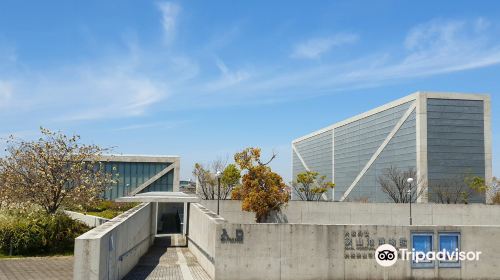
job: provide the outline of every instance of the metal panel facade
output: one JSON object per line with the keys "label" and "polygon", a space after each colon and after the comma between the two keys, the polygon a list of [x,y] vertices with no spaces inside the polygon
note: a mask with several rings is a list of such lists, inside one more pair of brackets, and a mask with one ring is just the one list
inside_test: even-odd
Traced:
{"label": "metal panel facade", "polygon": [[392,166],[405,171],[409,169],[416,169],[416,114],[414,110],[401,127],[364,175],[353,190],[348,196],[348,200],[354,201],[385,202],[391,202],[386,194],[382,190],[378,182],[378,178],[382,176],[386,173],[386,169]]}
{"label": "metal panel facade", "polygon": [[[427,196],[422,201],[437,202],[435,194],[438,186],[446,181],[464,182],[464,177],[469,176],[487,177],[487,182],[491,175],[491,122],[489,97],[484,95],[452,93],[418,92],[328,127],[295,140],[292,144],[300,155],[293,154],[292,172],[294,176],[305,170],[299,156],[301,156],[310,169],[333,178],[335,185],[335,200],[385,202],[390,200],[382,190],[377,179],[384,174],[386,169],[392,166],[401,170],[416,169],[421,179],[426,180],[428,185]],[[485,198],[483,194],[470,197],[469,202],[484,202]],[[348,190],[351,191],[344,197]],[[453,184],[459,186],[465,184]],[[412,112],[407,111],[412,108]]]}
{"label": "metal panel facade", "polygon": [[[430,201],[435,201],[435,193],[440,182],[445,181],[463,182],[464,176],[478,176],[485,177],[485,157],[484,134],[484,105],[482,100],[470,100],[436,99],[429,98],[427,101],[428,133],[428,169],[429,191]],[[484,202],[484,195],[477,195],[472,198],[470,202]]]}
{"label": "metal panel facade", "polygon": [[[299,142],[295,143],[295,147],[300,154],[309,169],[327,177],[327,180],[332,180],[332,131],[327,131]],[[293,168],[292,173],[294,180],[298,173],[306,171],[302,163],[294,151],[293,153]],[[331,194],[327,197],[330,198]]]}
{"label": "metal panel facade", "polygon": [[[335,129],[334,173],[335,175],[335,197],[339,199],[354,181],[357,176],[386,138],[394,127],[410,106],[411,102],[407,102],[345,125]],[[367,199],[370,201],[376,201],[375,193],[378,185],[376,178],[377,174],[377,167],[370,169],[358,184],[362,183],[362,188],[356,186],[347,198],[348,200]],[[384,160],[391,161],[391,158],[387,159],[391,153],[386,153]],[[405,139],[409,137],[415,137],[413,133],[413,136],[404,135]],[[413,124],[415,118],[413,113]]]}

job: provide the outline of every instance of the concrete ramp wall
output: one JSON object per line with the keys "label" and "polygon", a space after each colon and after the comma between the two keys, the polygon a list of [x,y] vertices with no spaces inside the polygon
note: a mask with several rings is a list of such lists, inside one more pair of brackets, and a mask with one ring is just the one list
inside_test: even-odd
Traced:
{"label": "concrete ramp wall", "polygon": [[143,203],[96,228],[89,231],[75,239],[74,260],[74,280],[81,280],[122,279],[137,263],[140,257],[145,254],[154,241],[155,232],[155,221],[154,219],[156,211],[154,203]]}
{"label": "concrete ramp wall", "polygon": [[188,247],[196,257],[199,263],[210,276],[215,280],[215,262],[217,238],[217,233],[220,229],[220,225],[228,223],[225,220],[200,204],[196,203],[190,205],[189,216]]}

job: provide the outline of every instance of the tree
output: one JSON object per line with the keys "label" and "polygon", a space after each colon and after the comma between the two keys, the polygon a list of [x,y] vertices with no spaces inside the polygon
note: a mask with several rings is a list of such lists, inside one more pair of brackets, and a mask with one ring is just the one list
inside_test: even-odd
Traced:
{"label": "tree", "polygon": [[215,200],[215,178],[210,171],[205,168],[202,164],[196,163],[194,167],[193,174],[197,180],[197,184],[200,188],[197,188],[197,193],[202,199],[209,200]]}
{"label": "tree", "polygon": [[230,164],[229,163],[222,173],[221,182],[221,199],[227,199],[232,192],[233,188],[239,184],[240,182],[241,176],[241,172],[235,164]]}
{"label": "tree", "polygon": [[493,177],[492,180],[492,185],[490,189],[489,187],[488,194],[488,195],[491,199],[491,203],[494,204],[500,204],[500,181],[495,177]]}
{"label": "tree", "polygon": [[[383,191],[393,202],[398,203],[409,203],[411,198],[411,202],[416,202],[417,199],[424,194],[426,186],[424,181],[417,177],[417,173],[415,169],[411,168],[404,171],[392,166],[384,170],[384,174],[378,177],[378,181]],[[415,182],[410,185],[407,181],[408,178],[413,178]]]}
{"label": "tree", "polygon": [[27,202],[39,205],[49,214],[55,214],[61,205],[70,205],[78,207],[83,207],[99,200],[104,190],[114,182],[110,174],[105,173],[102,165],[99,161],[100,154],[105,150],[96,145],[87,145],[79,143],[80,137],[76,135],[69,137],[60,132],[53,132],[47,129],[40,128],[42,136],[38,140],[30,141],[25,141],[17,139],[12,136],[7,141],[6,156],[0,159],[0,197],[4,200],[17,203],[22,202]]}
{"label": "tree", "polygon": [[472,191],[464,182],[464,180],[457,179],[453,179],[449,178],[451,179],[442,180],[432,186],[433,191],[436,199],[436,202],[446,204],[452,204],[467,203]]}
{"label": "tree", "polygon": [[222,170],[221,181],[220,199],[226,200],[231,193],[233,188],[239,183],[241,176],[240,170],[236,166],[235,164],[230,164],[226,166],[225,162],[219,159],[211,163],[211,169],[205,168],[201,163],[196,163],[193,172],[199,186],[198,195],[207,200],[213,200],[217,199],[218,192],[218,182],[215,175],[217,171]]}
{"label": "tree", "polygon": [[319,176],[319,172],[308,171],[297,174],[296,182],[292,182],[292,186],[295,192],[298,196],[300,200],[309,201],[318,201],[322,199],[323,195],[330,189],[334,188],[335,184],[329,181],[326,181],[326,176]]}
{"label": "tree", "polygon": [[470,198],[475,194],[482,194],[486,193],[489,189],[483,177],[468,175],[463,176],[459,176],[455,178],[450,178],[442,180],[432,186],[433,193],[436,199],[436,202],[446,204],[457,204],[461,203],[465,204],[469,203]]}
{"label": "tree", "polygon": [[261,160],[261,150],[258,148],[247,148],[240,153],[236,153],[234,157],[236,163],[240,169],[246,172],[242,178],[242,185],[233,189],[232,198],[242,200],[242,210],[256,213],[256,223],[264,222],[272,211],[280,211],[283,206],[289,201],[289,194],[286,190],[286,186],[281,176],[271,170],[268,164],[277,156],[274,153],[268,162],[264,163]]}

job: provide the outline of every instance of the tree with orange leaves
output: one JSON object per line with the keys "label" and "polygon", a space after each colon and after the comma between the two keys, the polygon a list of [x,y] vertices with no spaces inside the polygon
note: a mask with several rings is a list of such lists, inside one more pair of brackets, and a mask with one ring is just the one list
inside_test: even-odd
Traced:
{"label": "tree with orange leaves", "polygon": [[273,154],[270,160],[264,163],[260,160],[261,152],[260,148],[247,148],[241,152],[235,154],[234,158],[240,169],[246,172],[242,178],[242,185],[233,189],[232,195],[232,199],[242,200],[242,210],[256,213],[256,222],[260,223],[265,221],[272,211],[280,211],[283,206],[289,201],[289,194],[281,176],[271,170],[268,164],[277,156]]}

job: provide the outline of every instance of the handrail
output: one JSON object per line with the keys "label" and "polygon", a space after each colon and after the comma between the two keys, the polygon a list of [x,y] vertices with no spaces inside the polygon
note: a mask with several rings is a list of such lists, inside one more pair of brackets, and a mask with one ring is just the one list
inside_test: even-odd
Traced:
{"label": "handrail", "polygon": [[124,257],[130,253],[130,252],[134,250],[139,246],[145,241],[151,238],[151,235],[147,237],[135,245],[124,253],[118,257],[119,262],[120,261],[123,261]]}

